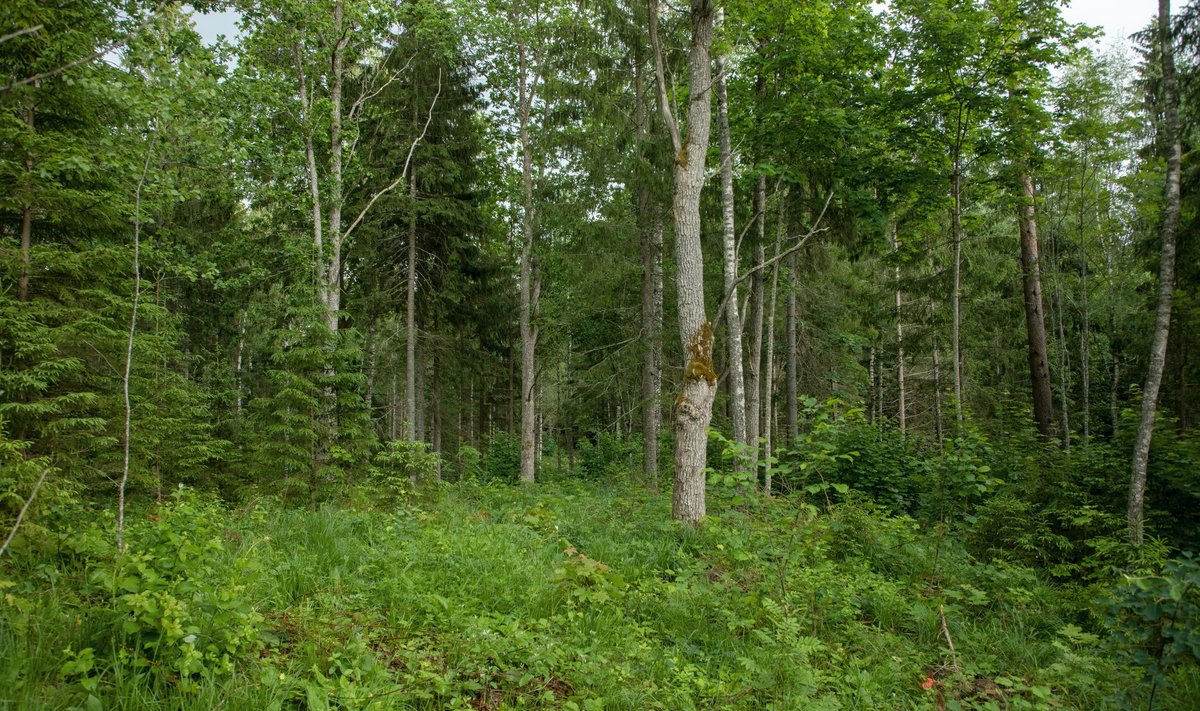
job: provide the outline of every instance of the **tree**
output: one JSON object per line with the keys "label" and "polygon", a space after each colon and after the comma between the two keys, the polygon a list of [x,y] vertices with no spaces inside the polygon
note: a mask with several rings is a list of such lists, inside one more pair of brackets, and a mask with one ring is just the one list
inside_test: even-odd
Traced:
{"label": "tree", "polygon": [[1164,210],[1162,218],[1157,309],[1148,369],[1143,389],[1141,410],[1133,457],[1127,511],[1130,538],[1134,545],[1141,545],[1144,538],[1144,503],[1150,447],[1155,421],[1159,391],[1163,378],[1170,325],[1175,273],[1176,239],[1180,214],[1180,194],[1182,147],[1180,129],[1178,82],[1174,59],[1173,34],[1171,24],[1170,0],[1159,0],[1157,28],[1163,87],[1163,109],[1162,140],[1166,153],[1166,167],[1164,193]]}
{"label": "tree", "polygon": [[651,40],[654,47],[660,111],[671,136],[675,154],[674,169],[674,194],[672,210],[676,247],[678,321],[684,364],[682,390],[674,405],[675,431],[675,477],[673,495],[673,517],[695,525],[705,516],[705,475],[708,429],[718,379],[713,367],[713,330],[705,311],[703,260],[700,229],[700,199],[711,124],[711,90],[713,86],[710,54],[714,12],[711,0],[690,0],[691,40],[688,56],[689,68],[689,88],[686,133],[682,133],[671,112],[665,77],[662,45],[659,37],[657,2],[652,1],[650,23]]}

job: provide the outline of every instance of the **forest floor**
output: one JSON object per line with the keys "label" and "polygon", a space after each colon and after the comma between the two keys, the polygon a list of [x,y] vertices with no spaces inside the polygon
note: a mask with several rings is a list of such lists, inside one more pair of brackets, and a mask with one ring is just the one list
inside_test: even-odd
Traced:
{"label": "forest floor", "polygon": [[[1137,674],[1110,661],[1079,592],[1051,586],[1034,570],[974,560],[952,536],[885,513],[869,503],[715,498],[707,525],[695,530],[671,522],[669,497],[628,485],[543,484],[530,488],[462,483],[395,504],[360,499],[310,512],[260,500],[231,509],[186,491],[162,508],[136,512],[127,555],[112,555],[109,523],[101,515],[41,549],[19,551],[19,564],[0,569],[0,709],[328,709],[940,709],[1115,709],[1145,693]],[[1156,709],[1183,709],[1200,697],[1200,675],[1190,668],[1155,698]]]}

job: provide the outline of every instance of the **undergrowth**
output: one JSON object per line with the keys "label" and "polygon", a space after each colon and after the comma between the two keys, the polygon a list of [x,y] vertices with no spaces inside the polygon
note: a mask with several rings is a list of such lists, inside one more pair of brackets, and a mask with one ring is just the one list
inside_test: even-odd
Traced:
{"label": "undergrowth", "polygon": [[[68,533],[31,540],[5,563],[0,621],[0,707],[38,709],[392,709],[750,709],[1031,709],[1144,707],[1151,688],[1131,652],[1115,662],[1100,603],[1088,609],[1033,569],[1000,559],[982,563],[957,541],[909,517],[888,512],[852,491],[838,500],[725,496],[714,490],[714,515],[698,530],[671,523],[668,498],[625,485],[570,482],[526,488],[465,482],[428,488],[422,497],[370,508],[331,505],[310,512],[261,498],[232,509],[182,489],[164,506],[135,514],[126,553],[115,554],[105,517],[81,518]],[[1200,686],[1194,665],[1154,667],[1158,708],[1187,708]],[[1130,604],[1111,603],[1112,615],[1143,615],[1156,590],[1146,583]]]}

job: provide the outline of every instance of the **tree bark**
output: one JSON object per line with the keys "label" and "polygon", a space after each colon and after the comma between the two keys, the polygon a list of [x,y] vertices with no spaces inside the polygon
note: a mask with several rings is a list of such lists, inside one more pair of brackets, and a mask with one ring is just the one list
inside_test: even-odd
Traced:
{"label": "tree bark", "polygon": [[526,42],[520,38],[517,45],[518,57],[518,106],[519,134],[522,152],[523,213],[522,218],[523,242],[521,256],[520,292],[521,306],[519,321],[521,344],[521,443],[520,480],[524,483],[533,483],[535,479],[537,452],[536,377],[536,348],[538,337],[536,318],[539,287],[534,260],[535,233],[534,229],[535,209],[533,199],[532,164],[532,150],[529,126],[533,94],[536,90],[537,78],[530,82]]}
{"label": "tree bark", "polygon": [[343,172],[342,101],[344,74],[344,49],[350,38],[343,28],[344,2],[335,2],[333,12],[335,41],[333,46],[330,79],[330,161],[329,202],[329,254],[326,269],[325,295],[327,314],[328,331],[336,337],[339,327],[342,233]]}
{"label": "tree bark", "polygon": [[763,351],[765,282],[764,271],[760,266],[765,263],[766,175],[759,177],[756,192],[757,241],[755,247],[755,265],[758,269],[751,278],[750,324],[751,332],[750,352],[747,360],[746,377],[746,401],[747,441],[751,446],[752,457],[751,464],[756,470],[758,463],[760,433],[762,429],[762,380],[760,376],[762,365]]}
{"label": "tree bark", "polygon": [[731,416],[733,440],[740,445],[747,445],[746,398],[742,346],[742,325],[737,287],[738,275],[738,259],[734,218],[734,199],[732,169],[732,153],[728,114],[728,101],[724,57],[718,57],[715,62],[719,136],[721,197],[723,225],[723,262],[724,284],[727,303],[726,317],[728,353],[728,383],[731,402]]}
{"label": "tree bark", "polygon": [[642,418],[643,452],[643,474],[646,484],[657,491],[659,478],[658,471],[659,444],[658,439],[661,422],[663,299],[663,269],[662,264],[663,218],[660,212],[655,218],[653,226],[644,232],[642,310],[643,339]]}
{"label": "tree bark", "polygon": [[772,267],[770,297],[767,320],[767,344],[763,400],[764,466],[763,492],[767,497],[771,496],[773,489],[773,473],[772,460],[774,444],[773,439],[774,410],[775,348],[775,321],[778,291],[779,257],[786,233],[786,216],[781,198],[777,224],[776,243],[774,253],[775,260]]}
{"label": "tree bark", "polygon": [[660,109],[671,134],[675,152],[673,213],[676,245],[678,318],[682,350],[685,360],[682,391],[676,401],[674,409],[676,436],[673,518],[693,524],[698,523],[706,514],[705,483],[707,429],[711,419],[717,379],[712,363],[713,331],[705,312],[703,262],[699,203],[704,180],[704,168],[711,127],[711,48],[713,24],[713,5],[711,0],[691,0],[692,39],[689,54],[689,101],[686,140],[672,118],[666,90],[661,44],[657,32],[657,0],[651,0],[650,33],[654,47]]}
{"label": "tree bark", "polygon": [[961,319],[962,273],[961,264],[962,240],[961,213],[961,177],[958,148],[956,150],[954,160],[954,172],[952,178],[952,201],[953,284],[952,305],[952,353],[956,417],[961,428],[964,418],[963,404],[964,388],[963,359],[961,341]]}
{"label": "tree bark", "polygon": [[1040,273],[1034,185],[1032,176],[1027,172],[1021,176],[1022,198],[1018,213],[1026,331],[1027,331],[1028,355],[1033,401],[1033,416],[1040,437],[1047,441],[1052,435],[1053,410]]}
{"label": "tree bark", "polygon": [[[907,429],[907,404],[906,397],[904,337],[903,314],[902,308],[903,298],[900,288],[901,278],[899,262],[896,262],[893,273],[895,288],[894,296],[896,323],[897,345],[898,420],[898,425],[901,433],[905,433]],[[896,221],[895,217],[889,213],[887,226],[889,238],[894,255],[898,257],[899,249]]]}
{"label": "tree bark", "polygon": [[[31,260],[32,210],[32,196],[26,196],[25,203],[23,207],[20,234],[21,271],[18,282],[18,301],[23,302],[28,301],[29,284],[32,267]],[[32,138],[34,134],[34,110],[32,103],[26,110],[26,124]],[[26,152],[25,167],[27,173],[33,172],[33,154]]]}
{"label": "tree bark", "polygon": [[[797,324],[798,313],[797,294],[798,283],[796,254],[791,254],[787,259],[788,285],[786,303],[786,320],[785,333],[787,392],[787,436],[789,440],[796,437],[798,433],[798,383]],[[781,203],[780,210],[785,209]]]}
{"label": "tree bark", "polygon": [[1167,168],[1165,180],[1165,206],[1161,231],[1162,244],[1160,257],[1158,301],[1155,326],[1150,355],[1150,361],[1143,392],[1141,412],[1134,450],[1128,505],[1128,516],[1131,542],[1140,546],[1144,538],[1144,502],[1150,448],[1167,350],[1175,273],[1176,237],[1180,213],[1181,147],[1177,80],[1170,20],[1170,0],[1159,0],[1158,30],[1162,68],[1165,110],[1164,135],[1167,151]]}
{"label": "tree bark", "polygon": [[406,381],[404,434],[409,440],[416,440],[415,428],[417,416],[416,398],[417,386],[416,380],[417,364],[416,359],[417,333],[416,319],[417,261],[417,214],[416,203],[417,197],[416,174],[415,168],[409,176],[410,207],[407,255],[406,312]]}
{"label": "tree bark", "polygon": [[[662,251],[663,247],[663,214],[653,206],[649,177],[643,174],[639,181],[637,204],[638,225],[641,234],[642,252],[641,332],[642,340],[642,368],[641,401],[643,452],[642,471],[644,485],[655,491],[659,485],[658,461],[659,455],[659,435],[662,417],[661,407],[662,373],[663,285]],[[645,105],[645,84],[642,72],[642,63],[640,57],[635,62],[636,119],[638,144],[639,170],[647,170],[645,146],[649,123]]]}

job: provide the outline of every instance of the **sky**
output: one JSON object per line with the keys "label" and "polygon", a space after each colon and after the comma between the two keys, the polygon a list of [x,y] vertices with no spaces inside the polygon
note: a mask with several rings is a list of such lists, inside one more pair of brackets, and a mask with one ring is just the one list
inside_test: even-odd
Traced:
{"label": "sky", "polygon": [[[1157,12],[1157,0],[1073,0],[1064,10],[1064,15],[1070,22],[1097,25],[1103,28],[1105,35],[1099,42],[1101,47],[1107,47],[1115,43],[1128,45],[1128,35],[1144,27]],[[225,34],[231,41],[237,34],[237,12],[227,11],[195,16],[196,28],[207,43],[214,43],[218,34]],[[775,0],[783,3],[790,0]]]}

